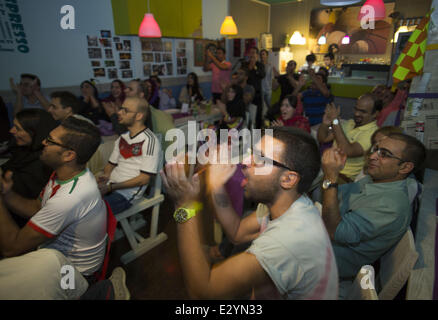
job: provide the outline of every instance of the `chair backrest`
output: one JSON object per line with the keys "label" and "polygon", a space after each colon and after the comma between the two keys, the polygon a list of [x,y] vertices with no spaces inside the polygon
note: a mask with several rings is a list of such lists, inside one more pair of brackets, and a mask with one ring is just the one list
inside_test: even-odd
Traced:
{"label": "chair backrest", "polygon": [[419,256],[417,250],[416,252],[415,244],[412,232],[409,227],[401,240],[380,259],[380,265],[379,278],[381,286],[381,289],[378,294],[379,300],[390,300],[394,299],[409,278],[410,273],[414,266]]}
{"label": "chair backrest", "polygon": [[256,119],[257,111],[257,106],[253,104],[250,104],[249,107],[249,111],[250,119],[249,123],[250,127],[249,129],[251,129],[255,128]]}
{"label": "chair backrest", "polygon": [[348,293],[346,297],[347,300],[379,300],[375,288],[375,278],[374,269],[371,265],[362,266],[350,288]]}
{"label": "chair backrest", "polygon": [[245,111],[245,117],[244,128],[250,129],[249,127],[250,119],[250,115],[249,111]]}
{"label": "chair backrest", "polygon": [[[153,176],[152,176],[150,181],[149,184],[148,193],[146,194],[146,198],[152,198],[159,195],[161,193],[162,187],[162,183],[161,176],[159,172],[163,168],[164,162],[164,155],[163,144],[161,144],[161,148],[159,156],[158,173]],[[160,133],[156,133],[157,139],[161,142],[162,137]]]}
{"label": "chair backrest", "polygon": [[117,221],[111,209],[111,208],[106,200],[104,200],[106,206],[107,212],[107,233],[108,237],[105,255],[101,270],[95,273],[95,276],[98,282],[99,281],[104,280],[106,276],[106,273],[109,261],[111,244],[114,238],[115,233],[117,224]]}

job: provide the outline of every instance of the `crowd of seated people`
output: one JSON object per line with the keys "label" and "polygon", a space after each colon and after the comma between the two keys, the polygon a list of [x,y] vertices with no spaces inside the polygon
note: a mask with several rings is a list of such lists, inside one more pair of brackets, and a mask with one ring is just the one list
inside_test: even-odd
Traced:
{"label": "crowd of seated people", "polygon": [[[183,274],[190,296],[197,298],[233,298],[338,299],[338,280],[352,280],[363,265],[376,263],[382,255],[399,241],[410,225],[412,214],[408,189],[425,158],[425,148],[418,140],[402,133],[399,126],[409,87],[407,83],[400,84],[395,94],[387,86],[380,86],[358,98],[355,104],[353,119],[341,119],[341,108],[335,105],[328,80],[330,70],[316,64],[314,55],[309,55],[298,74],[296,61],[288,61],[286,74],[281,75],[267,62],[267,51],[250,50],[250,59],[231,74],[231,64],[225,60],[225,50],[219,48],[216,52],[206,51],[205,70],[212,70],[212,97],[223,116],[217,128],[242,129],[251,110],[254,114],[252,128],[273,128],[273,165],[260,163],[255,152],[238,165],[207,165],[205,173],[207,198],[200,198],[198,173],[189,179],[177,164],[169,164],[159,173],[159,155],[169,144],[163,140],[167,130],[174,128],[173,117],[164,110],[206,100],[209,96],[201,90],[197,74],[191,71],[176,100],[170,88],[163,88],[160,77],[152,76],[147,80],[113,81],[108,96],[102,98],[93,82],[88,80],[81,82],[79,97],[68,91],[53,92],[48,99],[41,92],[38,76],[23,74],[19,85],[11,79],[11,88],[16,95],[11,133],[14,144],[10,147],[11,157],[2,167],[0,206],[0,248],[5,269],[12,270],[16,261],[12,257],[24,257],[44,243],[46,248],[55,249],[71,262],[91,289],[93,274],[101,267],[106,238],[106,201],[114,214],[120,214],[143,196],[153,176],[161,174],[168,197],[182,210],[189,210],[185,221],[177,220],[178,243]],[[192,236],[198,232],[197,213],[207,206],[207,202],[213,205],[213,214],[225,232],[224,244],[233,250],[216,248],[205,255],[199,238]],[[105,135],[116,135],[112,152],[102,172],[95,177],[86,167]],[[322,215],[314,205],[310,188],[317,179],[322,195]],[[264,137],[255,147],[262,160],[268,139]],[[280,89],[279,100],[272,104],[272,93]],[[74,248],[66,246],[63,238],[78,244]],[[270,167],[270,174],[256,174],[265,167]],[[249,204],[254,211],[249,215],[242,212]],[[41,259],[47,259],[53,253],[41,251]],[[329,54],[326,66],[332,68],[332,58]],[[212,260],[222,260],[220,265],[212,267]],[[74,252],[78,247],[88,254]],[[323,152],[321,146],[332,145]],[[259,107],[265,103],[265,112]]]}

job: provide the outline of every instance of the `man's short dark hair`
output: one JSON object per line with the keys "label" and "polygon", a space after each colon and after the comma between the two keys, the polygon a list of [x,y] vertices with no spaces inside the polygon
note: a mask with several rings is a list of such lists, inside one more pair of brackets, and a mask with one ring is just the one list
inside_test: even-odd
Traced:
{"label": "man's short dark hair", "polygon": [[266,52],[267,56],[269,55],[269,51],[265,49],[261,49],[263,50],[260,50],[260,55],[262,52]]}
{"label": "man's short dark hair", "polygon": [[329,52],[330,53],[325,54],[324,57],[325,58],[329,58],[330,60],[334,60],[334,54]]}
{"label": "man's short dark hair", "polygon": [[32,80],[36,80],[38,86],[41,87],[41,82],[38,76],[37,76],[33,74],[25,73],[20,75],[20,78],[28,78]]}
{"label": "man's short dark hair", "polygon": [[297,172],[300,176],[300,180],[298,184],[297,191],[300,194],[308,192],[320,169],[321,163],[321,158],[318,145],[313,137],[309,134],[301,129],[292,127],[273,127],[273,138],[277,139],[283,142],[284,146],[284,150],[281,161],[287,166]]}
{"label": "man's short dark hair", "polygon": [[242,65],[239,69],[240,70],[244,71],[244,72],[247,78],[248,76],[249,78],[249,70],[246,66]]}
{"label": "man's short dark hair", "polygon": [[75,95],[68,91],[56,91],[51,94],[51,98],[59,98],[61,104],[64,109],[68,107],[72,109],[73,114],[77,114],[81,113],[82,105],[80,101]]}
{"label": "man's short dark hair", "polygon": [[426,149],[424,145],[419,140],[414,137],[401,133],[390,133],[387,137],[396,140],[403,141],[406,145],[403,151],[402,159],[407,162],[412,162],[414,165],[413,173],[414,172],[418,171],[422,166],[426,158]]}
{"label": "man's short dark hair", "polygon": [[63,145],[70,147],[77,155],[76,163],[79,165],[85,165],[93,155],[96,151],[100,144],[101,140],[99,129],[95,126],[87,121],[78,119],[74,117],[70,116],[61,123],[61,126],[67,131],[60,139]]}
{"label": "man's short dark hair", "polygon": [[364,97],[368,97],[372,99],[373,101],[373,105],[372,114],[376,113],[377,111],[381,111],[383,107],[383,101],[377,98],[374,94],[370,93],[366,93],[359,97],[359,99],[360,99]]}
{"label": "man's short dark hair", "polygon": [[216,51],[217,51],[221,50],[225,55],[226,51],[223,47],[217,47]]}
{"label": "man's short dark hair", "polygon": [[316,61],[316,57],[313,53],[306,56],[306,60],[309,64],[309,62],[314,63]]}
{"label": "man's short dark hair", "polygon": [[258,48],[254,46],[255,47],[251,47],[250,50],[254,49],[254,51],[255,49],[257,53],[259,53],[259,49]]}

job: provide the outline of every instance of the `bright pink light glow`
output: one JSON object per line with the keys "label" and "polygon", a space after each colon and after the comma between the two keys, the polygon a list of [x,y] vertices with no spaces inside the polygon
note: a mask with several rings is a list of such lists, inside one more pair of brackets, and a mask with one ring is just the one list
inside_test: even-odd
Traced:
{"label": "bright pink light glow", "polygon": [[154,38],[158,38],[162,36],[161,31],[158,25],[153,16],[154,15],[150,13],[146,13],[144,18],[139,28],[139,36],[142,37]]}

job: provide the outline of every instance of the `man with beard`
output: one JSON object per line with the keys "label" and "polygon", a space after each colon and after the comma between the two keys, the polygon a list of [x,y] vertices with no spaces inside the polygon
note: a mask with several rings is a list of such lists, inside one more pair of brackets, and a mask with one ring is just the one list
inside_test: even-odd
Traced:
{"label": "man with beard", "polygon": [[147,115],[149,106],[146,100],[138,97],[127,97],[124,102],[118,113],[118,117],[119,123],[127,127],[128,131],[120,136],[115,142],[114,149],[104,170],[104,174],[98,179],[101,193],[109,204],[114,214],[120,213],[130,207],[133,201],[140,199],[143,195],[146,189],[152,174],[156,174],[158,170],[159,155],[160,149],[160,142],[153,132],[145,126],[145,122]]}
{"label": "man with beard", "polygon": [[[1,181],[2,197],[0,197],[0,251],[4,257],[13,257],[21,255],[37,248],[43,244],[45,248],[57,250],[70,260],[76,269],[85,276],[90,276],[100,269],[104,258],[106,243],[106,222],[107,212],[106,207],[99,193],[95,179],[91,172],[86,168],[86,164],[96,150],[100,143],[100,135],[97,128],[85,121],[70,117],[53,130],[43,142],[44,148],[41,155],[41,160],[55,171],[37,199],[25,199],[12,191],[13,182],[12,177],[12,172],[6,172]],[[16,213],[24,217],[30,218],[29,222],[20,230],[10,216],[7,207]]]}
{"label": "man with beard", "polygon": [[411,220],[412,212],[409,202],[408,189],[409,175],[420,168],[425,159],[425,148],[423,144],[413,137],[400,133],[391,133],[386,137],[378,141],[371,149],[367,161],[367,176],[359,181],[337,187],[336,182],[347,158],[340,148],[332,148],[325,151],[322,160],[322,168],[324,173],[322,215],[326,227],[331,239],[341,280],[352,280],[363,265],[371,265],[400,240],[407,230]]}
{"label": "man with beard", "polygon": [[199,202],[200,180],[196,173],[190,180],[186,177],[183,164],[166,164],[165,172],[161,171],[163,182],[174,202],[176,210],[174,216],[177,222],[178,244],[183,273],[189,294],[192,298],[217,299],[241,298],[249,294],[256,299],[337,299],[338,283],[337,269],[331,244],[318,210],[305,194],[320,169],[320,154],[316,143],[310,135],[295,128],[282,127],[273,129],[273,135],[266,134],[255,146],[253,154],[245,159],[243,187],[247,198],[260,203],[256,211],[241,220],[235,213],[224,185],[233,174],[237,166],[226,164],[210,165],[207,174],[207,190],[211,196],[217,219],[223,227],[229,239],[235,243],[253,242],[246,251],[230,257],[218,264],[211,266],[204,254],[199,233],[203,205]]}
{"label": "man with beard", "polygon": [[361,171],[363,167],[365,159],[364,155],[371,146],[371,136],[378,128],[376,123],[376,119],[382,107],[380,101],[376,100],[372,94],[368,93],[358,98],[354,111],[354,119],[351,119],[341,124],[339,118],[340,112],[340,108],[335,106],[333,103],[327,105],[322,122],[318,129],[318,139],[320,143],[334,142],[334,146],[339,147],[347,156],[347,160],[345,165],[338,177],[338,183],[352,182]]}

